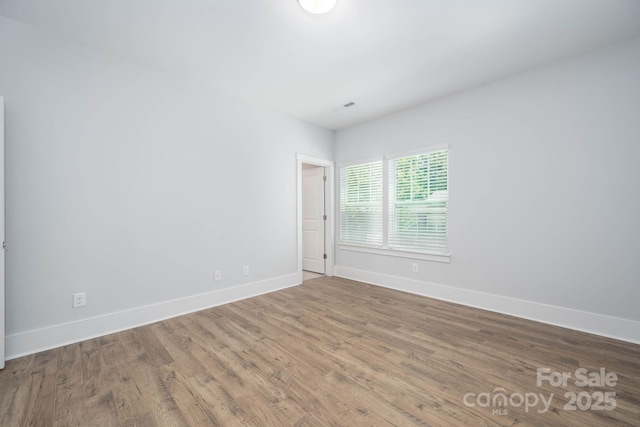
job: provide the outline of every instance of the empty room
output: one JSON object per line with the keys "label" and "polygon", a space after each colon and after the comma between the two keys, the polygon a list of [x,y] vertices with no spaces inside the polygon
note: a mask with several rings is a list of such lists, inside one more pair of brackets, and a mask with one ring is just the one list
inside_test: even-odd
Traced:
{"label": "empty room", "polygon": [[0,0],[0,221],[3,249],[0,259],[0,426],[640,426],[640,0]]}

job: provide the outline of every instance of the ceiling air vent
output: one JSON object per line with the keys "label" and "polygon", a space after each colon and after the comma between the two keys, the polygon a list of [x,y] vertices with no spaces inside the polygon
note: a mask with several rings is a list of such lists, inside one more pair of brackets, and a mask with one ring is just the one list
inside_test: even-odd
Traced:
{"label": "ceiling air vent", "polygon": [[351,101],[347,102],[335,107],[332,107],[331,110],[335,112],[339,112],[355,106],[355,102]]}

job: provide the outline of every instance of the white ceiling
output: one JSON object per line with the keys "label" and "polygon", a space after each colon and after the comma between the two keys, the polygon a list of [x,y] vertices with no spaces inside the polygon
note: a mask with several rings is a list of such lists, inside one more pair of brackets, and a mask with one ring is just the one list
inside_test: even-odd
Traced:
{"label": "white ceiling", "polygon": [[[336,8],[327,15],[317,16],[304,12],[294,0],[0,0],[0,14],[107,50],[267,106],[314,124],[332,129],[339,129],[429,101],[600,46],[640,36],[640,0],[339,0]],[[348,101],[354,101],[357,105],[336,113],[331,109]]]}

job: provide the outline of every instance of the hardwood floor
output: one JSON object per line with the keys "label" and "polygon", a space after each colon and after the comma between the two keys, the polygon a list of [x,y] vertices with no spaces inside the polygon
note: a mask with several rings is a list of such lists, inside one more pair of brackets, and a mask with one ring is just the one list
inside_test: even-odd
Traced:
{"label": "hardwood floor", "polygon": [[[593,426],[640,425],[640,346],[346,280],[322,277],[292,288],[10,361],[0,375],[0,426],[384,426],[487,426],[500,425]],[[594,376],[602,368],[617,375],[617,384],[591,387],[575,385],[579,367]],[[537,387],[537,367],[572,374],[565,385],[552,386],[547,380]],[[575,411],[564,408],[576,393]],[[502,391],[507,400],[493,398]],[[542,399],[551,403],[546,412]],[[597,409],[614,405],[615,410]]]}
{"label": "hardwood floor", "polygon": [[309,271],[303,270],[302,272],[303,278],[303,282],[309,280],[310,280],[325,276],[323,275],[325,274],[321,274]]}

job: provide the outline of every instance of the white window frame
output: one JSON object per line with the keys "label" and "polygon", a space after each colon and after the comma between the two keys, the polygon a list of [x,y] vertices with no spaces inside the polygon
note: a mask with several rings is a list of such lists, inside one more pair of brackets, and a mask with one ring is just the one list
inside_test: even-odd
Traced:
{"label": "white window frame", "polygon": [[[382,207],[383,211],[382,220],[383,243],[379,246],[375,246],[339,241],[337,246],[342,250],[360,252],[405,258],[431,261],[449,263],[451,254],[448,248],[446,252],[434,252],[427,250],[421,251],[413,249],[389,248],[389,179],[388,172],[390,160],[424,154],[435,151],[448,150],[447,175],[447,186],[449,198],[451,194],[451,188],[449,176],[450,166],[450,148],[448,144],[428,147],[424,149],[416,151],[390,154],[385,156],[364,160],[339,164],[339,176],[343,168],[350,166],[364,164],[376,161],[382,161],[383,168],[382,172],[383,176],[383,194]],[[449,217],[449,210],[447,206],[447,222]],[[339,219],[337,223],[340,228],[342,223]],[[342,183],[340,181],[338,189],[341,189]],[[339,206],[338,215],[340,215],[341,206]],[[337,236],[341,236],[341,230],[340,229]],[[447,236],[447,244],[450,242]]]}

